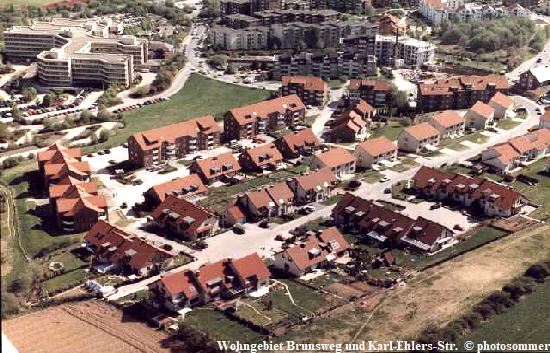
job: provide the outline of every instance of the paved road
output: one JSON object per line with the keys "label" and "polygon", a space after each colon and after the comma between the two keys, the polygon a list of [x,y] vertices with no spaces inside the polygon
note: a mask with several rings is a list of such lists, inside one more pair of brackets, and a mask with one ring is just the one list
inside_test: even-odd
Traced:
{"label": "paved road", "polygon": [[[520,74],[531,69],[532,68],[545,63],[547,64],[550,63],[550,41],[548,41],[545,47],[542,52],[530,59],[524,62],[512,71],[506,74],[509,81],[514,81],[519,79]],[[539,63],[536,62],[539,58],[543,60]]]}
{"label": "paved road", "polygon": [[337,108],[337,103],[343,96],[347,88],[347,84],[338,89],[331,90],[329,91],[330,95],[329,102],[321,111],[318,117],[312,125],[312,130],[316,136],[321,137],[323,134],[325,126],[324,125],[330,118],[334,112]]}
{"label": "paved road", "polygon": [[[333,205],[324,207],[318,207],[316,211],[293,221],[278,225],[270,229],[263,229],[253,225],[246,225],[248,231],[242,235],[236,235],[229,231],[207,240],[209,247],[203,251],[193,253],[197,257],[197,261],[170,271],[171,273],[187,269],[193,269],[207,262],[214,262],[229,256],[238,257],[257,251],[261,256],[270,257],[280,249],[280,243],[273,239],[277,234],[286,233],[290,230],[307,222],[318,218],[330,215]],[[456,163],[473,157],[488,147],[506,141],[511,138],[526,133],[531,126],[538,124],[539,119],[535,110],[539,105],[523,97],[515,96],[515,101],[526,106],[528,110],[528,116],[523,123],[508,131],[492,136],[487,142],[465,151],[458,151],[453,154],[443,154],[435,157],[425,158],[422,164],[432,167],[438,167],[445,163]],[[361,197],[371,199],[378,199],[385,198],[384,189],[399,181],[410,179],[417,172],[419,166],[403,173],[394,173],[389,175],[390,181],[383,183],[363,184],[354,194]],[[146,288],[146,285],[157,280],[161,276],[156,276],[134,284],[120,287],[117,293],[108,299],[116,299]]]}

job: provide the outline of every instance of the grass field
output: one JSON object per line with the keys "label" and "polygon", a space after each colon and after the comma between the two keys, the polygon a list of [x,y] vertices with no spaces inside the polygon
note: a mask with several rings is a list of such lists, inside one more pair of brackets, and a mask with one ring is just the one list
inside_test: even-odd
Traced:
{"label": "grass field", "polygon": [[521,124],[522,123],[521,121],[517,121],[510,118],[506,118],[508,119],[502,119],[497,122],[496,127],[496,128],[500,129],[509,130]]}
{"label": "grass field", "polygon": [[391,121],[382,127],[377,128],[372,131],[373,134],[372,134],[371,138],[375,138],[377,137],[384,136],[388,138],[388,139],[392,141],[396,140],[401,132],[403,131],[404,127],[399,122]]}
{"label": "grass field", "polygon": [[545,219],[550,217],[550,176],[543,173],[546,168],[546,159],[544,158],[520,170],[517,174],[524,174],[539,180],[539,184],[535,186],[530,186],[518,181],[511,183],[512,186],[530,200],[538,204],[540,207],[530,214],[530,216],[538,219]]}
{"label": "grass field", "polygon": [[287,285],[296,305],[293,305],[288,296],[285,290],[282,290],[271,292],[263,297],[262,300],[265,301],[273,300],[273,305],[280,310],[290,313],[300,312],[307,315],[309,312],[313,312],[327,304],[327,303],[323,296],[317,293],[311,289],[305,286],[289,280],[283,279],[278,280]]}
{"label": "grass field", "polygon": [[490,343],[548,343],[548,334],[550,331],[550,298],[550,281],[545,284],[538,286],[536,292],[522,298],[521,302],[517,304],[506,312],[495,317],[482,325],[461,340],[457,345],[462,346],[465,341],[471,341],[475,343],[479,343],[483,341]]}
{"label": "grass field", "polygon": [[217,311],[206,309],[202,309],[198,308],[185,315],[185,323],[203,332],[207,333],[215,340],[224,340],[239,341],[245,343],[256,343],[262,340],[263,336],[259,333],[248,328],[247,327],[229,319],[222,313]]}
{"label": "grass field", "polygon": [[118,131],[117,135],[110,138],[107,142],[95,145],[89,148],[95,150],[124,143],[128,137],[134,133],[181,122],[206,115],[212,115],[219,120],[227,110],[263,100],[269,97],[271,91],[243,87],[212,80],[196,74],[192,74],[182,89],[167,101],[145,107],[135,111],[124,113],[126,124],[125,128]]}
{"label": "grass field", "polygon": [[[403,287],[397,287],[379,297],[373,309],[355,310],[351,316],[349,309],[341,313],[333,313],[330,320],[320,320],[301,331],[294,339],[304,342],[329,342],[331,337],[338,337],[338,342],[353,342],[359,340],[375,340],[379,342],[416,337],[429,323],[438,326],[444,325],[468,310],[486,296],[523,272],[530,264],[547,258],[550,250],[550,226],[544,224],[509,236],[418,274]],[[322,336],[318,335],[320,325],[324,332]]]}

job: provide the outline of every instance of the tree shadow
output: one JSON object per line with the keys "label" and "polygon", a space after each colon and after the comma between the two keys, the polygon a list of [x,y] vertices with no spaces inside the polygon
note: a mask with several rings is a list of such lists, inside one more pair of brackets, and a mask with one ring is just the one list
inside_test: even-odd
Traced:
{"label": "tree shadow", "polygon": [[27,189],[16,196],[17,199],[34,198],[39,198],[43,196],[46,191],[43,182],[42,178],[38,169],[33,171],[27,172],[22,175],[15,178],[8,184],[11,186],[15,186],[19,185],[23,183],[28,183]]}

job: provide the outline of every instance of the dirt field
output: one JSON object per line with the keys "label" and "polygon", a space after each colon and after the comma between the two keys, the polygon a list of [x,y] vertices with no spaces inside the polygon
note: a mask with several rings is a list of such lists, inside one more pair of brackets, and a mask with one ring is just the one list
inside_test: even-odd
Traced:
{"label": "dirt field", "polygon": [[357,340],[376,340],[380,342],[414,337],[430,323],[440,325],[450,321],[458,316],[492,291],[499,289],[502,285],[523,272],[532,262],[547,259],[550,253],[550,225],[542,225],[512,235],[429,270],[419,274],[405,286],[392,289],[380,296],[380,303],[373,308],[368,306],[357,309],[354,315],[344,314],[340,316],[335,315],[329,320],[320,320],[300,333],[300,342],[321,341],[320,337],[338,337],[338,342],[347,343]]}
{"label": "dirt field", "polygon": [[50,308],[34,313],[2,322],[2,330],[18,350],[22,353],[71,353],[75,352],[86,353],[98,352],[127,353],[141,352],[146,353],[169,352],[169,350],[160,348],[160,341],[166,337],[163,333],[154,330],[130,317],[125,316],[122,312],[99,301],[94,300],[75,304],[68,304]]}

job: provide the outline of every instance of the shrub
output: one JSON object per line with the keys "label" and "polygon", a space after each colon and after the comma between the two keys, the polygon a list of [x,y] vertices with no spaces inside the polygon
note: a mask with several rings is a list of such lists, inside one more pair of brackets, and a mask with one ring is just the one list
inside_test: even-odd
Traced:
{"label": "shrub", "polygon": [[525,271],[525,275],[531,277],[535,279],[539,282],[544,282],[545,278],[549,276],[550,272],[544,265],[540,264],[535,264],[528,268],[526,272]]}
{"label": "shrub", "polygon": [[471,312],[463,317],[463,319],[467,322],[469,327],[472,329],[476,328],[483,320],[483,318],[481,314],[477,312]]}
{"label": "shrub", "polygon": [[495,312],[494,308],[490,305],[482,303],[475,307],[474,311],[482,316],[484,320],[486,320],[493,316],[495,313]]}

